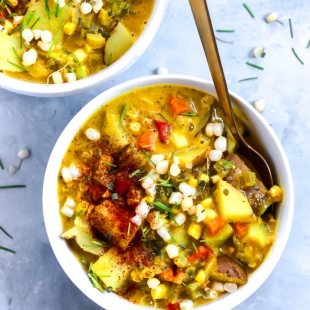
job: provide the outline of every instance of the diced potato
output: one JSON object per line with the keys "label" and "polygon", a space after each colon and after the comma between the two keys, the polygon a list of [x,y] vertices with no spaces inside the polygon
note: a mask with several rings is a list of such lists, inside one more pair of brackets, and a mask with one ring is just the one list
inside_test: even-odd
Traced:
{"label": "diced potato", "polygon": [[[176,132],[173,132],[170,139],[177,149],[183,149],[187,147],[188,147],[188,142],[185,136],[180,133]],[[186,163],[191,163],[191,161],[187,161]],[[180,152],[176,155],[179,157]],[[186,159],[182,161],[184,163]],[[180,163],[182,162],[180,158]],[[182,158],[182,153],[181,156]]]}
{"label": "diced potato", "polygon": [[87,58],[87,56],[86,52],[82,49],[78,49],[76,50],[72,53],[78,62],[81,63]]}
{"label": "diced potato", "polygon": [[272,243],[272,239],[269,237],[269,233],[268,229],[265,224],[265,223],[261,222],[263,223],[250,223],[248,226],[246,234],[243,239],[244,241],[245,242],[250,244],[255,243],[260,247],[264,247]]}
{"label": "diced potato", "polygon": [[93,264],[91,268],[93,272],[98,276],[107,287],[111,287],[114,292],[120,291],[125,285],[130,275],[133,265],[128,261],[122,257],[122,252],[116,248],[112,248],[102,256]]}
{"label": "diced potato", "polygon": [[70,239],[75,238],[75,239],[77,243],[84,251],[89,252],[95,255],[103,255],[105,251],[103,247],[98,244],[100,243],[96,243],[96,241],[86,234],[80,229],[76,226],[73,227],[61,235],[62,238],[66,239]]}
{"label": "diced potato", "polygon": [[232,223],[235,222],[242,222],[247,223],[256,221],[256,218],[251,207],[247,198],[238,190],[224,180],[220,179],[216,184],[216,189],[215,193],[214,193],[220,214],[224,221]]}
{"label": "diced potato", "polygon": [[172,233],[175,240],[176,240],[176,244],[186,246],[184,247],[188,247],[190,244],[190,242],[188,234],[184,228],[185,227],[176,227],[178,228],[174,229]]}
{"label": "diced potato", "polygon": [[[174,155],[178,157],[180,162],[180,166],[185,167],[187,163],[188,164],[192,164],[194,166],[201,164],[204,161],[207,148],[207,146],[203,147],[199,147],[185,150],[178,152],[174,153],[176,154]],[[179,146],[178,148],[181,148],[182,142],[183,141],[179,140],[179,136],[177,136],[177,140],[176,140]],[[173,141],[176,139],[175,136],[176,132],[171,140]],[[185,137],[181,136],[182,137],[186,140],[187,139]],[[187,141],[186,141],[186,145],[185,148],[187,145]],[[184,144],[185,146],[185,141]]]}
{"label": "diced potato", "polygon": [[158,286],[151,289],[151,294],[153,299],[166,299],[167,297],[168,290],[166,286],[163,284],[159,284]]}
{"label": "diced potato", "polygon": [[214,204],[213,205],[213,201],[211,197],[210,197],[208,198],[207,198],[200,202],[200,203],[205,209],[207,208],[211,208],[209,209],[213,208]]}
{"label": "diced potato", "polygon": [[103,47],[105,44],[105,38],[100,34],[96,34],[88,33],[86,39],[88,44],[94,48],[94,49],[98,49]]}
{"label": "diced potato", "polygon": [[196,223],[191,223],[188,229],[188,234],[194,238],[194,239],[198,240],[200,238],[202,231],[202,226],[200,224]]}
{"label": "diced potato", "polygon": [[99,22],[104,26],[108,26],[110,22],[110,16],[109,18],[108,13],[105,9],[101,9],[99,13]]}
{"label": "diced potato", "polygon": [[15,33],[11,35],[0,33],[0,44],[1,48],[0,61],[0,70],[6,71],[17,72],[22,72],[23,70],[13,65],[8,62],[9,61],[15,64],[22,65],[20,61],[13,51],[13,46],[20,58],[21,57],[24,49],[20,49],[20,38],[19,34]]}
{"label": "diced potato", "polygon": [[134,41],[133,37],[124,25],[120,22],[119,22],[115,28],[114,28],[106,42],[104,60],[107,65],[109,65],[113,63],[123,55],[132,45]]}
{"label": "diced potato", "polygon": [[64,28],[63,29],[65,34],[70,35],[72,35],[75,31],[77,27],[77,24],[73,22],[67,22],[64,24]]}

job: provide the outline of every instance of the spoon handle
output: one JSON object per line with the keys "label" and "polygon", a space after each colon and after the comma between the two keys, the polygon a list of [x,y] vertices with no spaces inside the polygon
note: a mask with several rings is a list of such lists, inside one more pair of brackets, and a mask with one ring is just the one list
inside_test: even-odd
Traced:
{"label": "spoon handle", "polygon": [[225,115],[225,119],[234,137],[239,141],[238,129],[236,128],[235,121],[234,117],[232,113],[232,108],[229,96],[225,78],[220,59],[211,22],[206,0],[189,0],[190,5],[193,13],[196,24],[202,43],[212,77],[218,97],[220,105]]}

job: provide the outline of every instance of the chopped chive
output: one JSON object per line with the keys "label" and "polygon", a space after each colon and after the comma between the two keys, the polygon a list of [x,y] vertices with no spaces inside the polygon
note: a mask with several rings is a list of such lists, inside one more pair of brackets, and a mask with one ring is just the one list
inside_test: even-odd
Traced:
{"label": "chopped chive", "polygon": [[126,103],[125,103],[122,109],[120,120],[120,123],[123,124],[124,119],[128,104]]}
{"label": "chopped chive", "polygon": [[17,13],[13,13],[9,15],[8,14],[7,18],[11,18],[12,17],[17,16]]}
{"label": "chopped chive", "polygon": [[307,49],[308,48],[310,47],[310,38],[307,45]]}
{"label": "chopped chive", "polygon": [[168,232],[170,236],[174,243],[175,242],[176,244],[176,240],[172,233],[168,231]]}
{"label": "chopped chive", "polygon": [[88,273],[88,275],[92,284],[94,288],[97,288],[100,292],[104,292],[104,290],[100,284],[95,278],[92,274]]}
{"label": "chopped chive", "polygon": [[138,169],[136,170],[130,174],[129,173],[129,178],[133,178],[131,177],[138,175],[136,174],[140,174],[144,172],[139,169]]}
{"label": "chopped chive", "polygon": [[87,262],[85,258],[82,254],[83,253],[79,253],[79,254],[81,258],[81,262],[85,264],[87,264]]}
{"label": "chopped chive", "polygon": [[50,0],[44,0],[46,12],[47,12],[48,19],[50,19],[50,10],[48,1]]}
{"label": "chopped chive", "polygon": [[232,41],[230,41],[224,40],[218,37],[215,37],[218,41],[231,44],[232,43],[234,42]]}
{"label": "chopped chive", "polygon": [[29,72],[30,70],[22,66],[16,64],[8,60],[7,59],[8,63],[9,63],[14,66],[21,69],[26,72]]}
{"label": "chopped chive", "polygon": [[13,250],[2,246],[0,246],[0,249],[10,252],[14,254],[17,253]]}
{"label": "chopped chive", "polygon": [[25,185],[9,185],[7,186],[0,186],[0,189],[17,188],[23,188],[27,186]]}
{"label": "chopped chive", "polygon": [[104,164],[108,166],[114,167],[118,167],[117,166],[109,162],[105,161],[103,161]]}
{"label": "chopped chive", "polygon": [[32,12],[29,16],[26,22],[26,25],[28,25],[33,18],[35,14],[35,12]]}
{"label": "chopped chive", "polygon": [[295,51],[294,48],[291,48],[292,51],[295,56],[302,65],[304,65],[303,61],[301,60]]}
{"label": "chopped chive", "polygon": [[[60,34],[63,28],[65,21],[63,20],[55,36],[54,40],[53,40],[49,49],[46,55],[46,58],[49,58],[51,52],[56,42],[57,41]],[[46,1],[48,0],[44,0]]]}
{"label": "chopped chive", "polygon": [[172,160],[174,156],[175,152],[172,152],[170,158],[170,160]]}
{"label": "chopped chive", "polygon": [[141,151],[143,154],[150,162],[155,168],[156,166],[156,165],[149,156],[144,150],[141,150]]}
{"label": "chopped chive", "polygon": [[139,179],[139,181],[142,181],[149,177],[153,176],[156,172],[152,172],[147,175]]}
{"label": "chopped chive", "polygon": [[167,123],[168,123],[167,119],[160,113],[158,115]]}
{"label": "chopped chive", "polygon": [[184,178],[182,179],[176,179],[175,181],[177,182],[181,182],[189,180],[189,178]]}
{"label": "chopped chive", "polygon": [[290,18],[289,17],[289,21],[290,33],[292,39],[293,37],[293,31],[292,22]]}
{"label": "chopped chive", "polygon": [[192,244],[196,253],[198,253],[198,250],[194,242],[192,242]]}
{"label": "chopped chive", "polygon": [[128,225],[127,236],[131,235],[130,234],[131,226],[131,222],[129,222]]}
{"label": "chopped chive", "polygon": [[186,116],[197,116],[198,118],[199,115],[195,113],[183,112],[185,113],[181,113],[181,115]]}
{"label": "chopped chive", "polygon": [[12,49],[16,57],[22,62],[22,60],[19,55],[18,55],[16,50],[15,47],[12,47]]}
{"label": "chopped chive", "polygon": [[73,216],[73,220],[75,220],[77,216],[78,217],[83,211],[84,210],[81,210]]}
{"label": "chopped chive", "polygon": [[171,214],[172,213],[174,212],[168,207],[160,202],[156,201],[152,203],[153,205],[158,207],[162,209]]}
{"label": "chopped chive", "polygon": [[255,16],[249,7],[246,3],[243,3],[244,8],[246,9],[253,19],[254,17],[255,19]]}
{"label": "chopped chive", "polygon": [[112,192],[111,199],[115,201],[116,200],[118,200],[118,193],[113,193]]}
{"label": "chopped chive", "polygon": [[83,21],[81,17],[79,17],[78,22],[78,26],[81,27],[82,27],[82,23]]}
{"label": "chopped chive", "polygon": [[246,64],[255,68],[262,70],[264,70],[264,68],[255,64],[248,62],[246,62]]}
{"label": "chopped chive", "polygon": [[0,167],[3,171],[4,169],[4,167],[2,162],[0,158]]}
{"label": "chopped chive", "polygon": [[111,65],[112,57],[112,53],[110,53],[107,66],[110,66]]}
{"label": "chopped chive", "polygon": [[60,9],[59,2],[58,0],[57,0],[55,10],[55,17],[58,18]]}
{"label": "chopped chive", "polygon": [[240,82],[252,80],[258,79],[258,77],[251,77],[243,79],[242,79],[237,82]]}
{"label": "chopped chive", "polygon": [[0,230],[4,231],[2,232],[5,233],[9,238],[13,239],[13,237],[7,232],[5,230],[2,226],[0,226]]}
{"label": "chopped chive", "polygon": [[114,188],[115,184],[112,182],[110,182],[107,187],[108,189],[112,191]]}
{"label": "chopped chive", "polygon": [[223,33],[230,33],[235,32],[235,30],[231,30],[221,29],[217,29],[216,32]]}
{"label": "chopped chive", "polygon": [[33,28],[37,23],[40,19],[40,17],[38,17],[35,22],[34,22],[30,28],[33,29]]}

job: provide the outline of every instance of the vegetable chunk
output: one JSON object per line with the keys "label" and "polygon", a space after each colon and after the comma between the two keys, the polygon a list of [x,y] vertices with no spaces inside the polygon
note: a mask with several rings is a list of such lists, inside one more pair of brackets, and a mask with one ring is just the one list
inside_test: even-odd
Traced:
{"label": "vegetable chunk", "polygon": [[225,181],[220,179],[216,184],[216,188],[215,196],[218,206],[221,217],[223,218],[225,222],[243,222],[245,223],[254,222],[256,219],[252,209],[246,197],[239,191],[230,184]]}

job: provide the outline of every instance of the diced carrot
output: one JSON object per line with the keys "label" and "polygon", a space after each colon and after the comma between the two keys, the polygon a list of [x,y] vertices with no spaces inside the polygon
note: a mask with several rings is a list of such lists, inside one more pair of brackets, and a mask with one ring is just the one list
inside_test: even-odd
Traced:
{"label": "diced carrot", "polygon": [[185,273],[180,269],[177,269],[175,275],[172,268],[168,268],[158,275],[158,277],[162,280],[163,280],[176,283],[177,284],[181,284],[185,277]]}
{"label": "diced carrot", "polygon": [[247,223],[237,222],[232,224],[234,231],[238,238],[242,238],[245,234],[247,229]]}
{"label": "diced carrot", "polygon": [[166,143],[169,141],[171,130],[171,125],[165,122],[155,120],[155,123],[157,127],[158,131],[159,139],[161,142]]}
{"label": "diced carrot", "polygon": [[210,255],[214,252],[212,250],[207,247],[203,245],[197,248],[197,252],[194,253],[187,258],[187,261],[190,263],[192,263],[196,261],[203,261],[208,259],[209,255]]}
{"label": "diced carrot", "polygon": [[172,111],[174,115],[180,115],[181,113],[188,112],[190,109],[189,105],[183,101],[171,95],[169,95],[169,103]]}
{"label": "diced carrot", "polygon": [[219,233],[219,232],[223,227],[225,225],[225,221],[220,217],[215,217],[207,222],[207,226],[209,231],[212,236],[214,236]]}
{"label": "diced carrot", "polygon": [[153,150],[155,149],[156,135],[157,134],[153,131],[155,130],[149,130],[141,135],[138,139],[137,143],[138,147],[143,148],[141,149]]}

